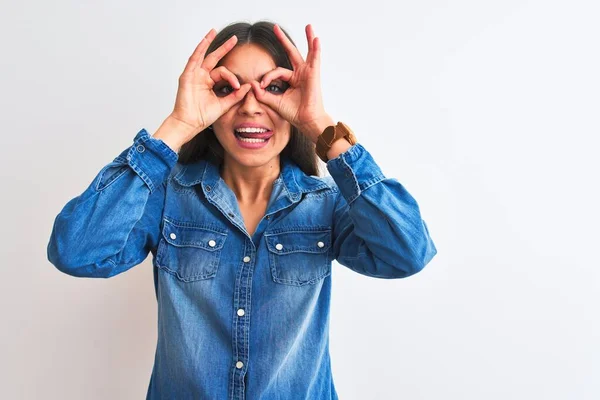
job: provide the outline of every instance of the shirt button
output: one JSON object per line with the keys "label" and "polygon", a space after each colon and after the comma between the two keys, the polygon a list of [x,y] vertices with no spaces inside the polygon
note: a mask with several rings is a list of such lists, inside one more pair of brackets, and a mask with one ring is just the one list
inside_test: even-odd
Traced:
{"label": "shirt button", "polygon": [[243,362],[239,361],[236,364],[236,368],[240,369],[244,366]]}
{"label": "shirt button", "polygon": [[283,245],[279,243],[277,244],[275,245],[277,246],[275,246],[277,250],[281,250],[283,249]]}
{"label": "shirt button", "polygon": [[175,240],[176,238],[177,237],[175,233],[171,233],[170,236],[171,239]]}
{"label": "shirt button", "polygon": [[207,192],[210,192],[211,190],[211,186],[207,185],[206,184],[205,188]]}
{"label": "shirt button", "polygon": [[245,256],[243,259],[244,262],[247,263],[249,262],[251,258],[249,256]]}
{"label": "shirt button", "polygon": [[323,246],[324,248],[324,243],[320,241],[317,243],[318,247],[322,248]]}
{"label": "shirt button", "polygon": [[210,240],[208,243],[208,244],[210,247],[214,247],[216,246],[216,242],[214,240]]}
{"label": "shirt button", "polygon": [[140,144],[140,146],[139,144],[136,148],[137,151],[141,153],[145,151],[145,147],[144,146]]}
{"label": "shirt button", "polygon": [[238,309],[237,311],[237,315],[240,316],[241,316],[245,315],[245,311],[242,309]]}

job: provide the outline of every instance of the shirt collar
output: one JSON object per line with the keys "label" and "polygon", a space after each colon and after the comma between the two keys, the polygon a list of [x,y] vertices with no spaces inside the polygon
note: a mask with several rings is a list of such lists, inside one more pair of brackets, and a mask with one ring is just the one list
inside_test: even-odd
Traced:
{"label": "shirt collar", "polygon": [[[278,178],[284,184],[286,195],[293,201],[299,200],[300,194],[328,188],[330,187],[322,180],[314,176],[306,175],[297,164],[285,156],[281,156],[281,172]],[[203,159],[186,165],[175,175],[173,179],[183,186],[193,186],[202,183],[204,192],[209,192],[220,184],[225,184],[220,175],[219,170],[219,166],[207,160]]]}

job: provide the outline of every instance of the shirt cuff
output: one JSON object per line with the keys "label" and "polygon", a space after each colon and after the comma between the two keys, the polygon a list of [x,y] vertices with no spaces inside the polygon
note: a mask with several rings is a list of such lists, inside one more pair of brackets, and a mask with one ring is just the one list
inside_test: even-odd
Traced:
{"label": "shirt cuff", "polygon": [[158,185],[162,184],[169,175],[172,169],[178,161],[178,154],[176,153],[160,139],[156,139],[150,136],[145,129],[141,129],[136,135],[126,157],[128,165],[134,170],[147,185],[152,193]]}
{"label": "shirt cuff", "polygon": [[327,161],[326,165],[329,172],[339,188],[341,193],[344,197],[349,205],[365,190],[369,187],[385,179],[385,176],[369,152],[358,142],[337,157]]}

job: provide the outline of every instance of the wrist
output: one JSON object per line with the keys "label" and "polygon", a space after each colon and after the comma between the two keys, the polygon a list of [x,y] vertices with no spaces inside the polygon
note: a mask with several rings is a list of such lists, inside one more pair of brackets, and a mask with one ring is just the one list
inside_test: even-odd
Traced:
{"label": "wrist", "polygon": [[318,118],[312,121],[300,131],[307,136],[316,144],[318,137],[322,134],[326,127],[330,126],[335,124],[334,120],[328,115],[323,116]]}
{"label": "wrist", "polygon": [[342,140],[337,140],[332,144],[330,149],[328,150],[327,155],[328,160],[331,160],[335,158],[339,157],[339,155],[345,152],[352,147],[352,143],[351,145],[347,140],[341,139]]}
{"label": "wrist", "polygon": [[174,151],[178,153],[181,147],[202,130],[194,129],[188,124],[186,124],[171,115],[169,115],[163,122],[157,130],[152,136],[153,138],[162,140],[166,144]]}
{"label": "wrist", "polygon": [[357,139],[350,127],[340,121],[337,124],[328,126],[324,130],[317,140],[315,149],[320,159],[326,162],[332,159],[339,157],[339,155],[345,152],[357,143]]}

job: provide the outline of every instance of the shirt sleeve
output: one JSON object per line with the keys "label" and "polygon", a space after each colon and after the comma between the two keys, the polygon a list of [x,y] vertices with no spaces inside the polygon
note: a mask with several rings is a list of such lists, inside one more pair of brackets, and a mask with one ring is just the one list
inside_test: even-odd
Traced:
{"label": "shirt sleeve", "polygon": [[339,189],[339,193],[334,213],[333,238],[334,257],[341,264],[363,275],[379,278],[403,278],[416,273],[423,269],[437,252],[417,203],[401,183],[393,178],[386,178],[370,153],[358,142],[336,158],[327,161],[327,168]]}
{"label": "shirt sleeve", "polygon": [[179,156],[161,140],[151,137],[146,130],[142,128],[135,137],[132,145],[126,149],[110,163],[103,167],[84,192],[69,201],[55,218],[47,249],[48,260],[59,270],[72,276],[83,277],[106,278],[119,274],[144,261],[151,249],[155,249],[158,242],[161,216],[164,204],[166,181]]}

